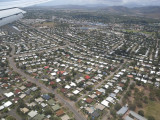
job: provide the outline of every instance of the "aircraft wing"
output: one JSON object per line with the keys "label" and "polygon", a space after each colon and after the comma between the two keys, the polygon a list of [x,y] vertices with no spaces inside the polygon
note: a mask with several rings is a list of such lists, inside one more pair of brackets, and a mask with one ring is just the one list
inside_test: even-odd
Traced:
{"label": "aircraft wing", "polygon": [[19,8],[22,8],[38,4],[42,4],[41,3],[52,1],[50,0],[15,0],[15,1],[13,0],[12,1],[4,2],[0,2],[0,27],[9,23],[11,23],[22,18],[23,18],[23,14],[25,13],[27,13]]}

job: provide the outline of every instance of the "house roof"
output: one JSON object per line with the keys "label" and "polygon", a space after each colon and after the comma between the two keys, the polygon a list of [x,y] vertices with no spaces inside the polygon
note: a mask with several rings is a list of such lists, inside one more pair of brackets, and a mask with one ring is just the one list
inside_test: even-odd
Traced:
{"label": "house roof", "polygon": [[109,102],[105,100],[104,100],[100,103],[103,105],[107,107],[109,107]]}
{"label": "house roof", "polygon": [[5,93],[3,94],[7,97],[10,97],[14,95],[14,93],[12,92],[8,92],[10,93]]}
{"label": "house roof", "polygon": [[52,106],[52,109],[55,111],[59,110],[60,108],[59,104],[55,104],[57,105]]}
{"label": "house roof", "polygon": [[61,90],[62,93],[66,93],[67,91],[67,89],[63,88]]}
{"label": "house roof", "polygon": [[35,101],[39,103],[39,102],[43,102],[44,100],[44,99],[40,97],[40,98],[35,99]]}
{"label": "house roof", "polygon": [[123,106],[117,113],[119,115],[123,115],[128,111],[128,107]]}
{"label": "house roof", "polygon": [[93,99],[89,98],[88,99],[87,97],[86,102],[90,104],[91,103],[93,102]]}
{"label": "house roof", "polygon": [[95,108],[101,110],[101,111],[105,109],[105,106],[99,103],[98,102],[95,106]]}
{"label": "house roof", "polygon": [[4,106],[0,106],[0,111],[4,109]]}
{"label": "house roof", "polygon": [[140,120],[147,120],[147,119],[138,114],[133,111],[128,112],[137,119]]}
{"label": "house roof", "polygon": [[52,99],[51,98],[48,102],[49,105],[54,105],[56,102]]}
{"label": "house roof", "polygon": [[36,116],[38,114],[37,111],[33,111],[33,110],[29,112],[28,115],[32,118]]}
{"label": "house roof", "polygon": [[24,114],[28,112],[30,110],[27,108],[22,108],[20,109]]}
{"label": "house roof", "polygon": [[87,107],[86,110],[89,114],[92,114],[94,112],[94,108],[92,107]]}
{"label": "house roof", "polygon": [[43,120],[45,116],[46,115],[40,114],[36,115],[33,119],[34,120]]}
{"label": "house roof", "polygon": [[87,79],[90,79],[90,76],[88,75],[86,75],[85,78],[85,79],[89,80]]}
{"label": "house roof", "polygon": [[44,98],[45,100],[49,100],[51,97],[47,94],[45,94],[41,97]]}
{"label": "house roof", "polygon": [[64,112],[61,108],[61,110],[58,110],[56,113],[56,114],[58,117],[64,114]]}
{"label": "house roof", "polygon": [[80,91],[79,90],[74,90],[73,92],[76,96]]}
{"label": "house roof", "polygon": [[99,110],[96,110],[91,114],[92,118],[96,118],[100,116]]}
{"label": "house roof", "polygon": [[60,118],[63,120],[69,120],[71,118],[67,115],[65,115]]}
{"label": "house roof", "polygon": [[3,106],[5,107],[8,107],[12,105],[12,102],[8,101],[6,103],[5,102]]}

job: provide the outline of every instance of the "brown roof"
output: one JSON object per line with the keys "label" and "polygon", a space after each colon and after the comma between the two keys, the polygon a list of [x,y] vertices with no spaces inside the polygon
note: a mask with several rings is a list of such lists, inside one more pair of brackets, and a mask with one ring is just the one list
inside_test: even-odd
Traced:
{"label": "brown roof", "polygon": [[96,91],[96,95],[101,95],[102,93],[100,91]]}
{"label": "brown roof", "polygon": [[63,88],[61,90],[62,93],[67,93],[67,89]]}
{"label": "brown roof", "polygon": [[93,102],[93,99],[89,98],[88,99],[87,97],[86,102],[90,104],[91,103]]}
{"label": "brown roof", "polygon": [[28,87],[30,87],[34,84],[30,83],[27,83],[26,86]]}
{"label": "brown roof", "polygon": [[64,114],[64,112],[61,108],[61,110],[58,110],[56,113],[56,114],[58,117]]}

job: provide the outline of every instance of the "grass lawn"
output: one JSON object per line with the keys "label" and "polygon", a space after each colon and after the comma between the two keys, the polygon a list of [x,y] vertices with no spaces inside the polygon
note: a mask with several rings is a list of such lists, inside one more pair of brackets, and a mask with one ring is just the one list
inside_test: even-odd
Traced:
{"label": "grass lawn", "polygon": [[144,112],[146,117],[151,116],[155,117],[155,120],[160,120],[160,103],[158,102],[150,101],[144,108]]}

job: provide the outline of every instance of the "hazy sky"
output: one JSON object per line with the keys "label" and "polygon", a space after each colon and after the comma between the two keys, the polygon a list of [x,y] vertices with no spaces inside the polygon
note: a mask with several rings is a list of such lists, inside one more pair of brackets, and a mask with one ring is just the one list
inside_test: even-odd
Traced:
{"label": "hazy sky", "polygon": [[45,4],[52,5],[56,5],[71,4],[79,5],[90,4],[104,4],[112,6],[113,5],[122,5],[131,4],[142,5],[146,6],[151,5],[160,5],[160,0],[54,0],[54,2],[50,2]]}
{"label": "hazy sky", "polygon": [[[139,5],[145,5],[143,6],[153,5],[160,6],[160,0],[53,0],[53,1],[45,3],[46,4],[40,4],[43,5],[64,5],[69,4],[78,5],[93,4],[104,4],[109,6],[118,5],[126,5],[130,4]],[[0,2],[5,2],[3,1],[7,2],[8,1],[8,2],[15,1],[24,1],[24,0],[0,0]],[[37,0],[26,0],[27,1],[31,1],[35,2]]]}

